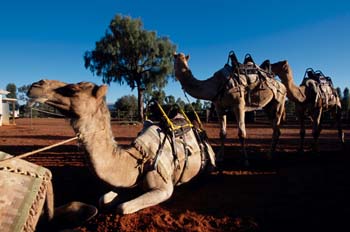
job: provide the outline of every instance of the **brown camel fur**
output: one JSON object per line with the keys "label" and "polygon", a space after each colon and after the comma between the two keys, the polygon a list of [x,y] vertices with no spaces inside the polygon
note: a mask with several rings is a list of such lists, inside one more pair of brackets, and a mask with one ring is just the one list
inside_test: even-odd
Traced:
{"label": "brown camel fur", "polygon": [[312,133],[314,141],[313,144],[313,150],[318,152],[318,141],[321,131],[321,121],[322,113],[326,111],[331,111],[334,116],[337,123],[338,130],[338,134],[341,144],[344,145],[344,134],[341,125],[341,104],[340,99],[336,91],[333,87],[329,86],[326,88],[331,88],[331,93],[326,102],[321,96],[320,98],[320,89],[318,83],[314,80],[311,79],[307,80],[298,87],[294,82],[292,70],[287,61],[281,61],[270,65],[272,70],[281,80],[287,89],[287,96],[291,101],[295,102],[297,116],[300,122],[300,144],[299,149],[302,153],[304,149],[305,125],[305,116],[306,112],[311,118],[312,122]]}
{"label": "brown camel fur", "polygon": [[[182,52],[178,54],[174,54],[174,64],[175,76],[180,82],[184,91],[191,95],[192,97],[200,99],[212,101],[215,107],[216,112],[218,116],[221,128],[220,132],[221,142],[221,150],[219,159],[223,159],[224,143],[226,136],[226,118],[225,111],[230,108],[233,109],[238,125],[238,135],[245,161],[245,165],[249,164],[245,146],[246,133],[245,124],[245,112],[263,108],[272,122],[273,133],[272,137],[272,141],[268,157],[271,158],[271,155],[275,150],[280,134],[280,125],[282,118],[284,115],[284,107],[286,92],[285,88],[283,84],[271,79],[269,83],[265,82],[260,82],[260,85],[251,91],[251,106],[246,105],[247,89],[241,85],[238,84],[231,88],[221,88],[227,83],[227,79],[221,71],[216,72],[213,76],[205,80],[199,80],[194,77],[188,65],[189,56],[185,56]],[[271,88],[271,84],[278,87]]]}
{"label": "brown camel fur", "polygon": [[[189,130],[181,137],[177,137],[173,147],[168,135],[158,126],[154,124],[150,124],[142,130],[131,146],[123,148],[115,142],[110,123],[110,114],[104,99],[107,91],[107,85],[99,86],[89,82],[82,82],[75,84],[68,84],[53,80],[42,80],[32,84],[28,92],[29,97],[45,103],[57,109],[63,114],[70,119],[72,127],[79,137],[86,150],[93,172],[105,183],[109,185],[113,190],[100,198],[100,206],[109,208],[117,204],[117,212],[124,214],[129,214],[160,203],[171,197],[175,185],[188,182],[194,177],[198,175],[209,159],[213,165],[213,152],[204,161],[200,145],[196,139],[193,130]],[[121,203],[114,190],[120,188],[130,188],[137,185],[143,186],[145,192],[134,199]],[[160,142],[164,143],[162,151],[156,157],[152,155],[159,151]],[[212,151],[211,146],[205,143],[206,149]],[[173,149],[177,151],[177,158],[175,161]],[[152,139],[146,139],[153,135]]]}

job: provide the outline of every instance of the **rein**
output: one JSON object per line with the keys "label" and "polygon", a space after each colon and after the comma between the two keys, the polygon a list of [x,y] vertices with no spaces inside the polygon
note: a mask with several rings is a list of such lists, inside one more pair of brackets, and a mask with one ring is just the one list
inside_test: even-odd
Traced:
{"label": "rein", "polygon": [[29,152],[13,157],[2,160],[0,160],[0,164],[8,162],[12,160],[24,158],[38,153],[43,151],[51,149],[51,148],[59,146],[64,144],[75,140],[79,138],[79,136],[75,136],[75,137],[59,142],[42,148]]}

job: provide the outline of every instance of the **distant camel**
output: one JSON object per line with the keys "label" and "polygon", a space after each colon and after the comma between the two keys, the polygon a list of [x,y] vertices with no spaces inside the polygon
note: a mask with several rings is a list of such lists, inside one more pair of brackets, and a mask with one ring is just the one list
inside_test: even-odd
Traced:
{"label": "distant camel", "polygon": [[245,112],[263,108],[272,122],[273,133],[271,147],[268,156],[270,158],[276,147],[280,134],[280,126],[281,120],[284,115],[284,108],[286,93],[285,85],[271,78],[265,78],[265,80],[257,80],[253,83],[254,87],[250,89],[239,81],[245,82],[242,79],[238,80],[232,77],[232,72],[225,67],[219,71],[215,72],[213,76],[205,80],[199,80],[194,77],[188,65],[189,55],[186,56],[182,53],[174,54],[174,62],[175,76],[180,82],[184,91],[195,98],[212,101],[218,116],[221,128],[220,132],[221,144],[221,156],[223,156],[225,137],[226,139],[226,115],[225,111],[232,108],[238,124],[238,135],[244,157],[245,157],[245,164],[249,165],[245,144],[246,135],[245,122]]}
{"label": "distant camel", "polygon": [[[152,123],[144,127],[131,146],[121,148],[114,139],[110,122],[110,114],[104,99],[107,91],[107,85],[99,86],[89,82],[82,82],[75,84],[67,84],[63,82],[52,80],[42,80],[32,84],[28,92],[29,97],[58,109],[61,113],[70,119],[71,125],[85,147],[93,171],[101,180],[111,186],[112,190],[100,198],[101,207],[112,207],[117,203],[117,212],[124,214],[130,214],[147,207],[153,206],[162,202],[171,197],[175,186],[189,181],[210,165],[215,165],[214,152],[208,143],[204,140],[198,141],[193,128],[172,139],[166,130]],[[137,185],[143,186],[145,192],[136,198],[122,203],[113,190],[121,188],[130,188]],[[176,119],[181,121],[181,117]]]}
{"label": "distant camel", "polygon": [[[299,149],[302,153],[304,149],[305,125],[304,120],[306,112],[311,118],[312,122],[313,148],[314,151],[318,151],[318,141],[321,130],[321,121],[322,113],[326,111],[331,111],[335,117],[337,123],[339,140],[343,146],[344,144],[344,135],[341,124],[341,104],[340,99],[335,89],[330,84],[320,85],[317,80],[314,80],[310,78],[304,78],[303,83],[298,87],[294,82],[292,70],[287,61],[281,61],[276,63],[271,64],[271,69],[281,80],[287,89],[287,96],[291,101],[295,102],[297,116],[300,122],[300,144]],[[311,69],[306,71],[312,71]]]}

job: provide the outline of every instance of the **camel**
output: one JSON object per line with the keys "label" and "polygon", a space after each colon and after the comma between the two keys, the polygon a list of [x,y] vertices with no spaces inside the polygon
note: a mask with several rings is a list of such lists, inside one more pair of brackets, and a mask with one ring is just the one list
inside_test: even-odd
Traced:
{"label": "camel", "polygon": [[[178,54],[174,53],[174,64],[175,76],[180,82],[184,91],[193,97],[204,100],[209,100],[214,104],[216,112],[219,118],[220,128],[221,148],[217,160],[222,160],[224,156],[224,142],[226,138],[226,119],[225,110],[232,108],[238,124],[238,135],[244,157],[245,165],[249,165],[245,144],[246,135],[245,122],[245,112],[263,108],[272,122],[273,133],[272,136],[272,141],[269,152],[267,154],[268,158],[271,158],[271,155],[275,150],[280,134],[280,124],[284,114],[284,107],[286,92],[285,86],[281,83],[271,78],[266,78],[269,80],[262,81],[248,94],[247,88],[236,82],[228,86],[228,82],[227,72],[225,68],[215,72],[213,76],[205,80],[199,80],[194,77],[188,65],[189,55],[185,56],[182,52]],[[251,104],[247,104],[248,96]],[[229,77],[231,81],[234,79]]]}
{"label": "camel", "polygon": [[[214,153],[208,142],[201,143],[197,141],[193,129],[172,140],[165,130],[154,123],[146,121],[145,126],[131,145],[124,147],[118,145],[113,136],[110,120],[110,114],[104,99],[107,92],[107,85],[99,85],[89,82],[82,82],[74,84],[69,84],[54,80],[42,80],[32,84],[27,94],[33,100],[42,102],[55,108],[68,118],[73,129],[77,134],[86,151],[90,168],[98,178],[111,187],[111,191],[103,195],[99,201],[101,209],[115,209],[118,214],[130,214],[145,208],[156,205],[170,198],[175,186],[188,182],[199,174],[207,167],[211,165],[215,166]],[[133,199],[122,202],[116,190],[134,187],[141,186],[144,191],[141,195]]]}
{"label": "camel", "polygon": [[329,92],[326,96],[326,98],[321,97],[321,88],[317,81],[310,79],[304,79],[302,84],[298,86],[294,83],[293,72],[287,60],[271,64],[272,72],[279,77],[287,89],[287,96],[291,101],[295,102],[297,116],[300,122],[300,138],[299,151],[304,152],[305,124],[305,113],[310,116],[312,123],[312,128],[313,144],[312,149],[314,152],[318,152],[318,141],[321,131],[321,123],[322,113],[326,111],[331,111],[335,118],[338,130],[338,136],[341,144],[344,145],[344,135],[341,124],[341,101],[335,89],[331,86],[324,86]]}

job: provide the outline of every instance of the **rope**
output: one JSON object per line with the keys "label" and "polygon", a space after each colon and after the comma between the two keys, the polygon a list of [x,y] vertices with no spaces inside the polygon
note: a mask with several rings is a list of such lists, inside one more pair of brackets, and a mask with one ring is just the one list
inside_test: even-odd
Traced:
{"label": "rope", "polygon": [[51,148],[59,146],[64,144],[75,140],[78,139],[78,136],[76,136],[74,137],[69,139],[53,144],[49,146],[44,147],[30,152],[24,153],[20,155],[13,157],[2,160],[0,160],[0,164],[16,159],[24,158],[35,154],[43,151],[51,149]]}
{"label": "rope", "polygon": [[[198,121],[200,128],[201,131],[203,128],[203,126],[201,121],[198,115],[193,106],[190,102],[188,97],[185,91],[183,91],[186,99],[187,99],[188,102],[191,108],[195,115],[197,121]],[[189,120],[187,117],[186,115],[186,119]]]}
{"label": "rope", "polygon": [[54,115],[57,116],[64,117],[64,115],[60,114],[58,114],[47,111],[42,110],[35,108],[32,107],[31,109],[36,111],[41,112],[48,114]]}

